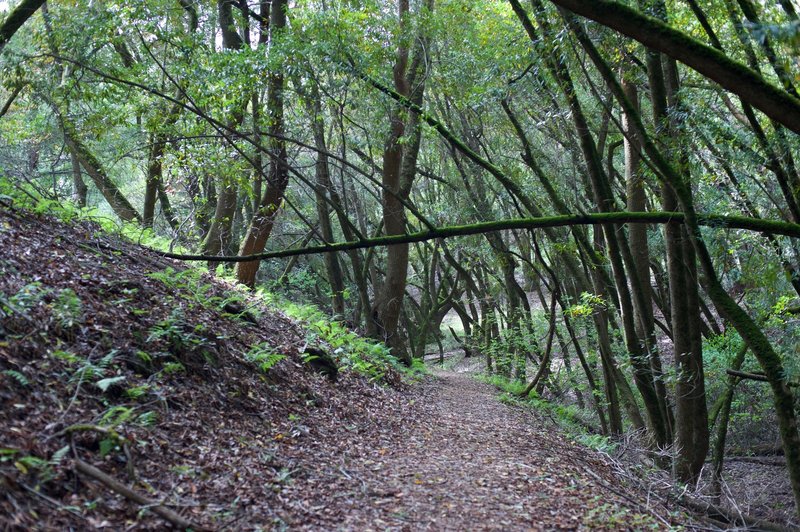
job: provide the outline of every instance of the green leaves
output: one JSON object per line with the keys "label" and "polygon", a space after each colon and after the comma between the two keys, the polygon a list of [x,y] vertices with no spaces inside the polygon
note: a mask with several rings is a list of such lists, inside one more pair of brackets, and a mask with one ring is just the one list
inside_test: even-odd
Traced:
{"label": "green leaves", "polygon": [[109,388],[114,385],[122,382],[127,378],[124,376],[115,376],[117,377],[104,378],[94,383],[99,388],[104,392],[108,391]]}
{"label": "green leaves", "polygon": [[276,352],[272,346],[265,342],[263,342],[256,345],[252,346],[250,350],[245,354],[245,358],[249,361],[257,365],[262,372],[267,373],[276,364],[285,358],[286,358],[286,355]]}
{"label": "green leaves", "polygon": [[26,387],[30,385],[30,382],[27,377],[20,372],[15,370],[7,369],[1,373],[11,378],[17,382],[21,386]]}

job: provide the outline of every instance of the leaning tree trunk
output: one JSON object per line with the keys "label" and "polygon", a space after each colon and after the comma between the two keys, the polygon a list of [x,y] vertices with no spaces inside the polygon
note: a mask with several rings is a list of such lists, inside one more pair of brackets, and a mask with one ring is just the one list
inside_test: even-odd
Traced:
{"label": "leaning tree trunk", "polygon": [[[790,480],[796,504],[800,515],[800,434],[792,390],[790,389],[782,359],[756,321],[729,295],[720,282],[709,251],[702,236],[691,190],[671,164],[666,159],[647,135],[641,120],[638,116],[633,125],[643,142],[644,151],[653,163],[664,183],[673,189],[683,212],[688,235],[706,280],[707,292],[717,310],[739,333],[758,361],[771,388]],[[581,44],[625,111],[636,115],[609,67],[583,29],[576,21],[570,20],[571,25]]]}
{"label": "leaning tree trunk", "polygon": [[8,14],[0,25],[0,50],[1,52],[11,38],[17,31],[45,2],[45,0],[23,0],[12,10]]}
{"label": "leaning tree trunk", "polygon": [[[665,398],[654,378],[650,351],[647,338],[637,338],[633,307],[643,305],[637,291],[638,281],[635,270],[625,272],[623,250],[627,245],[612,225],[605,225],[603,229],[621,308],[626,345],[631,356],[631,362],[634,368],[634,380],[643,398],[648,417],[649,427],[655,444],[666,445],[669,441],[669,426]],[[546,57],[546,64],[570,108],[574,126],[598,208],[602,212],[613,211],[613,196],[578,96],[570,73],[565,64],[553,58],[561,55],[543,47],[536,29],[518,0],[510,0],[513,9],[533,44]],[[548,23],[543,17],[543,6],[539,0],[531,0],[537,15],[537,20],[547,33]],[[633,294],[628,287],[629,277],[634,289]]]}
{"label": "leaning tree trunk", "polygon": [[67,116],[56,107],[55,102],[49,102],[59,117],[67,146],[74,155],[118,217],[124,221],[141,223],[142,218],[114,182],[110,178],[101,164],[82,142],[74,126]]}

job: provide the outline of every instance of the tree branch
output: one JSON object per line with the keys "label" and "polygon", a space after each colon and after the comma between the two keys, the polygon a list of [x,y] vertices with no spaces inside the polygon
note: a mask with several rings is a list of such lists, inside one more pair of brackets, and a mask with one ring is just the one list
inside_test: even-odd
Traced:
{"label": "tree branch", "polygon": [[611,0],[549,0],[554,4],[599,23],[633,39],[648,47],[661,52],[685,64],[704,76],[716,82],[768,116],[800,135],[800,101],[785,91],[772,85],[757,73],[719,51],[652,17],[647,16],[635,9]]}
{"label": "tree branch", "polygon": [[15,9],[14,8],[0,25],[0,52],[11,38],[22,25],[44,4],[45,0],[23,0]]}
{"label": "tree branch", "polygon": [[[421,242],[441,238],[481,234],[512,229],[537,229],[581,225],[594,225],[628,223],[641,223],[652,224],[657,223],[684,222],[684,214],[676,212],[612,212],[530,218],[519,218],[457,226],[448,226],[432,230],[400,235],[394,235],[292,249],[288,249],[245,256],[214,256],[170,253],[152,250],[160,256],[187,261],[243,262],[306,255],[379,247],[406,243]],[[735,216],[726,216],[705,214],[698,216],[698,223],[706,227],[732,229],[741,229],[800,238],[800,224]]]}
{"label": "tree branch", "polygon": [[156,514],[175,526],[176,527],[184,530],[188,529],[199,530],[201,529],[172,510],[139,494],[93,466],[81,460],[77,460],[75,467],[77,471],[91,478],[100,482],[115,492],[142,506],[146,506]]}

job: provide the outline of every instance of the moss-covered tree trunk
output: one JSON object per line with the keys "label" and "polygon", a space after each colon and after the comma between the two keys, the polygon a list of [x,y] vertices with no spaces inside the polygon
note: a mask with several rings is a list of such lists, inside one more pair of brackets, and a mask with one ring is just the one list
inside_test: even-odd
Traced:
{"label": "moss-covered tree trunk", "polygon": [[[670,429],[663,390],[657,387],[652,366],[649,338],[638,338],[636,331],[635,308],[640,307],[640,316],[645,314],[640,295],[639,282],[635,269],[626,270],[624,266],[627,244],[623,237],[624,233],[619,227],[604,225],[603,229],[616,286],[622,317],[624,337],[634,370],[634,381],[644,401],[650,431],[655,445],[666,446],[670,440]],[[561,53],[557,46],[555,52],[541,47],[541,39],[526,13],[517,0],[510,0],[512,7],[534,45],[540,49],[546,59],[546,65],[555,79],[571,111],[571,116],[591,185],[595,201],[600,212],[609,212],[615,210],[614,199],[582,106],[578,98],[571,75],[565,63],[556,59]],[[538,23],[547,31],[548,23],[544,18],[543,6],[539,0],[531,0]]]}
{"label": "moss-covered tree trunk", "polygon": [[67,115],[60,110],[54,102],[50,101],[51,106],[58,116],[61,123],[65,141],[70,152],[74,154],[81,165],[114,212],[121,220],[141,223],[142,218],[115,183],[111,180],[101,163],[81,140],[76,128]]}

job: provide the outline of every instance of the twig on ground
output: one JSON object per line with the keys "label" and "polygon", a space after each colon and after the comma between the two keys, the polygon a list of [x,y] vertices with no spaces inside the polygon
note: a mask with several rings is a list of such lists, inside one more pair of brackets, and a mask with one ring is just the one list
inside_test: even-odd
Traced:
{"label": "twig on ground", "polygon": [[100,482],[113,491],[125,497],[141,506],[145,507],[175,526],[184,530],[190,528],[197,530],[203,530],[198,527],[174,511],[160,504],[145,497],[119,482],[110,476],[91,465],[81,460],[76,461],[75,469],[80,473]]}
{"label": "twig on ground", "polygon": [[[584,471],[597,481],[600,485],[626,500],[635,506],[642,509],[641,503],[630,496],[622,490],[615,487],[603,479],[588,467],[584,467]],[[649,492],[648,495],[648,503],[643,509],[655,518],[670,527],[670,522],[661,516],[653,509],[649,503]]]}
{"label": "twig on ground", "polygon": [[[714,523],[721,522],[726,526],[736,526],[742,524],[747,527],[751,527],[755,529],[782,532],[790,530],[788,527],[751,516],[741,511],[739,507],[735,505],[735,501],[730,497],[731,503],[735,506],[732,511],[704,500],[690,493],[685,486],[678,492],[674,483],[664,480],[661,485],[652,490],[648,488],[648,498],[651,494],[663,504],[669,506],[671,501]],[[610,464],[616,469],[618,475],[637,483],[642,483],[640,479],[631,474],[624,465],[608,456]]]}
{"label": "twig on ground", "polygon": [[30,493],[38,497],[60,510],[67,512],[80,518],[81,519],[86,520],[86,517],[80,513],[72,509],[65,506],[58,501],[22,483],[17,484]]}

